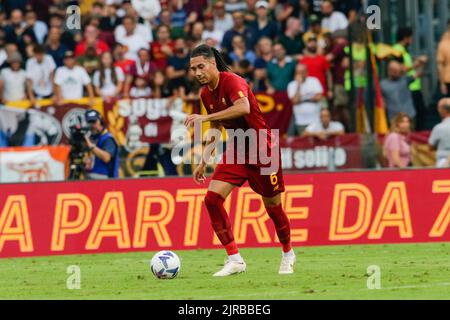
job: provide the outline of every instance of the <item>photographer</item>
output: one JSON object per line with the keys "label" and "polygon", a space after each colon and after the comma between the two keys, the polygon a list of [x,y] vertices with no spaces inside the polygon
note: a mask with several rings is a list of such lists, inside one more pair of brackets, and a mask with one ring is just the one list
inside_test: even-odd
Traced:
{"label": "photographer", "polygon": [[88,173],[87,175],[88,179],[100,179],[117,178],[118,176],[119,162],[118,145],[111,133],[108,132],[104,121],[99,112],[91,109],[85,113],[85,118],[90,128],[91,133],[91,137],[89,138],[85,136],[86,143],[89,150],[92,154],[94,159],[92,168],[88,169]]}

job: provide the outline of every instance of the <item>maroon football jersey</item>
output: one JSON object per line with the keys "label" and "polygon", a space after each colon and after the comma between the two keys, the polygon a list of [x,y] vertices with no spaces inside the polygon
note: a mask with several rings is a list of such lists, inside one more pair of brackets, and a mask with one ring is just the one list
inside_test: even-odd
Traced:
{"label": "maroon football jersey", "polygon": [[[251,128],[256,130],[258,137],[257,147],[259,144],[259,130],[266,130],[267,134],[267,139],[264,139],[266,147],[270,148],[270,141],[272,141],[272,135],[268,126],[259,107],[257,100],[246,81],[242,77],[230,72],[221,72],[218,84],[214,90],[210,90],[208,86],[203,86],[200,96],[203,103],[208,113],[209,114],[218,112],[232,106],[236,100],[246,97],[249,101],[250,107],[250,113],[239,118],[228,120],[220,121],[220,124],[226,129],[241,129],[246,130]],[[259,158],[257,162],[259,163]]]}

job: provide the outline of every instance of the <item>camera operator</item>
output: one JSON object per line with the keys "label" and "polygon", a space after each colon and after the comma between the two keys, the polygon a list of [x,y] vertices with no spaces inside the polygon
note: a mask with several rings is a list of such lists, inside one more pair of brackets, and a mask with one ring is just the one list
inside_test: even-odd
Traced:
{"label": "camera operator", "polygon": [[93,109],[86,111],[85,118],[90,128],[91,136],[89,137],[85,136],[86,143],[89,150],[94,158],[92,168],[88,169],[87,176],[88,179],[99,179],[118,178],[119,161],[119,150],[118,145],[111,133],[107,129],[104,121],[99,112]]}

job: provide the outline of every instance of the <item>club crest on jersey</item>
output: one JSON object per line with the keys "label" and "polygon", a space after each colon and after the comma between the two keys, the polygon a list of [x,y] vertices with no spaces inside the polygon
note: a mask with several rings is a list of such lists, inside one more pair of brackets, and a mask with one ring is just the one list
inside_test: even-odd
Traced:
{"label": "club crest on jersey", "polygon": [[222,98],[222,102],[226,107],[226,102],[225,98]]}
{"label": "club crest on jersey", "polygon": [[240,98],[244,98],[245,96],[243,92],[244,91],[239,91],[238,93],[240,97]]}
{"label": "club crest on jersey", "polygon": [[209,107],[209,109],[213,110],[213,104],[210,104]]}

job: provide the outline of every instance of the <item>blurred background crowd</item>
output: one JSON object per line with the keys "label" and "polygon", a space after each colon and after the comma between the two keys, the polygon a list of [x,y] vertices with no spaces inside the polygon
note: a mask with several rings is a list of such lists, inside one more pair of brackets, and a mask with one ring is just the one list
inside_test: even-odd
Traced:
{"label": "blurred background crowd", "polygon": [[[0,10],[0,101],[5,105],[13,101],[28,100],[34,106],[41,99],[52,99],[57,106],[69,99],[89,98],[91,103],[96,96],[105,99],[143,97],[198,100],[199,88],[189,71],[189,55],[191,50],[201,43],[206,43],[220,50],[232,71],[244,77],[256,93],[286,92],[294,107],[288,131],[289,136],[311,136],[321,139],[359,131],[356,113],[359,92],[368,108],[376,108],[376,93],[366,89],[370,84],[371,61],[367,48],[372,44],[378,63],[380,80],[379,87],[392,133],[384,143],[384,153],[389,167],[406,167],[411,165],[409,134],[413,131],[430,131],[437,125],[428,143],[438,150],[439,166],[450,166],[450,104],[444,97],[450,98],[450,2],[444,1],[278,0],[259,1],[171,0],[90,0],[76,1],[54,0],[2,0]],[[364,9],[371,4],[381,5],[383,30],[368,37]],[[68,27],[66,8],[77,4],[80,8],[80,29]],[[369,115],[365,133],[375,132],[373,116]],[[374,42],[387,44],[375,47]]]}

